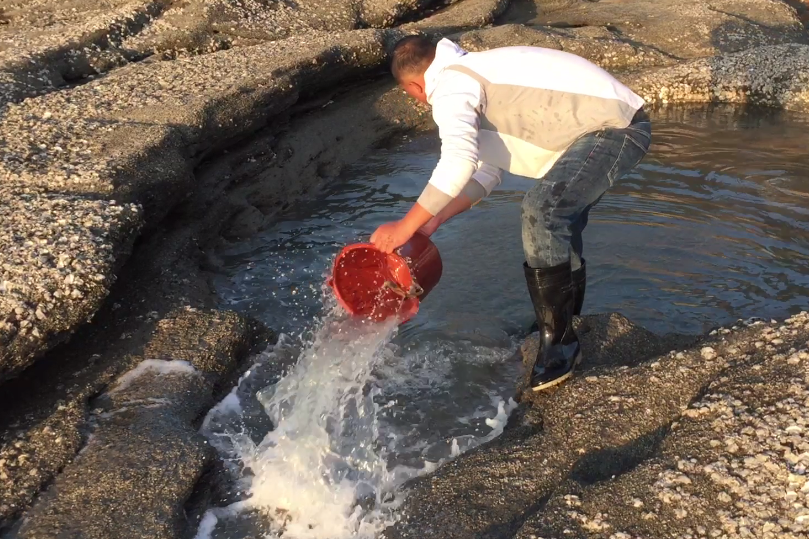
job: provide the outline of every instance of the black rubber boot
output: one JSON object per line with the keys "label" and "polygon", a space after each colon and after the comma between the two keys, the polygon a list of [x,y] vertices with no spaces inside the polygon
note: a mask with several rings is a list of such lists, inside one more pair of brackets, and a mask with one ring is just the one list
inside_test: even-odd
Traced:
{"label": "black rubber boot", "polygon": [[572,280],[575,290],[575,301],[573,314],[577,316],[581,315],[582,308],[586,289],[586,263],[584,259],[582,259],[580,268],[572,272]]}
{"label": "black rubber boot", "polygon": [[550,268],[536,269],[524,264],[525,277],[538,322],[540,337],[540,346],[530,378],[531,390],[538,391],[554,386],[570,377],[581,356],[580,344],[572,326],[573,312],[575,305],[575,287],[572,281],[570,263]]}
{"label": "black rubber boot", "polygon": [[[572,279],[575,290],[575,300],[573,313],[576,317],[581,315],[586,288],[586,262],[583,258],[579,269],[572,271]],[[530,327],[529,332],[538,332],[538,323],[535,321]]]}

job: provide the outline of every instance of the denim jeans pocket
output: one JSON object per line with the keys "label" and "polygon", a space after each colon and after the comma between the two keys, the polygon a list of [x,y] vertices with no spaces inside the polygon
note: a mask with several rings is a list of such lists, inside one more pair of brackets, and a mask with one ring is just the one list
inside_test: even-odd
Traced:
{"label": "denim jeans pocket", "polygon": [[644,157],[648,151],[650,141],[643,142],[636,139],[631,133],[625,133],[622,147],[616,160],[608,174],[608,179],[611,187],[619,179],[633,169]]}
{"label": "denim jeans pocket", "polygon": [[639,122],[639,123],[631,125],[626,128],[626,137],[640,149],[644,152],[648,152],[651,141],[651,124],[648,122]]}

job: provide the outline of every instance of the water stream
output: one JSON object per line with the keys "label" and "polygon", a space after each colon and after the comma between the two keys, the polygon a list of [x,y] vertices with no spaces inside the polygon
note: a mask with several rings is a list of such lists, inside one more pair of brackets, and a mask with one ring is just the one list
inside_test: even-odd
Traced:
{"label": "water stream", "polygon": [[[499,434],[514,403],[510,401],[521,367],[514,351],[533,319],[522,276],[519,207],[529,180],[508,176],[488,200],[448,223],[433,236],[444,260],[444,275],[414,320],[400,328],[355,323],[341,316],[321,287],[334,256],[344,244],[367,238],[377,225],[402,214],[415,201],[439,155],[435,136],[423,136],[376,152],[346,171],[317,200],[300,204],[273,228],[219,253],[226,264],[215,283],[224,306],[253,315],[283,333],[278,345],[262,354],[232,393],[209,414],[202,430],[229,463],[233,487],[206,515],[197,537],[226,538],[268,537],[336,539],[347,537],[373,538],[395,518],[404,482]],[[722,109],[679,109],[656,117],[652,152],[635,172],[621,180],[593,211],[584,241],[589,277],[585,313],[618,311],[655,332],[697,333],[740,318],[781,316],[805,308],[809,291],[809,162],[804,149],[808,124],[806,117]],[[287,375],[278,381],[278,364],[288,365]]]}

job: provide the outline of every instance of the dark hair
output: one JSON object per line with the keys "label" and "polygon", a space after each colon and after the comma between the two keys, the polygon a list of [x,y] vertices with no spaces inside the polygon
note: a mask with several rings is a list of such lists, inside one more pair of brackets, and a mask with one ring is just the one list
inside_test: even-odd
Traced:
{"label": "dark hair", "polygon": [[419,35],[411,35],[400,39],[395,45],[392,52],[391,67],[391,71],[394,77],[399,81],[404,75],[416,73],[421,74],[426,70],[435,58],[436,45],[427,38]]}

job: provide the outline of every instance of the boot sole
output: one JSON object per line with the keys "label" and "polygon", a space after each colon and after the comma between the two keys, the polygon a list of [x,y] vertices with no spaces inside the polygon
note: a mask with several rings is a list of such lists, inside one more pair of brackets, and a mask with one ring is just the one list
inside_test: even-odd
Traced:
{"label": "boot sole", "polygon": [[553,380],[548,382],[531,388],[532,392],[538,392],[555,386],[563,382],[572,377],[575,370],[581,363],[582,356],[580,353],[575,360],[572,367],[570,371],[559,377]]}
{"label": "boot sole", "polygon": [[573,373],[573,368],[565,374],[549,382],[531,388],[533,392],[538,392],[549,388],[557,385],[563,382],[572,377]]}

